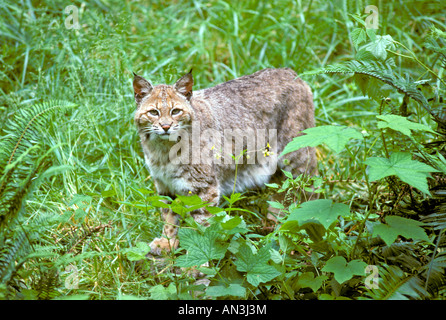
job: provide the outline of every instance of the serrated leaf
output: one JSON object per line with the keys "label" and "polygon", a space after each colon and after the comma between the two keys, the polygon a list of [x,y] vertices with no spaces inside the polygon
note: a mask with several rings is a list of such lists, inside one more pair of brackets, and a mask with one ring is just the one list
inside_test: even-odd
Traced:
{"label": "serrated leaf", "polygon": [[[173,212],[177,213],[178,214],[184,218],[186,213],[208,206],[208,204],[202,201],[200,197],[197,195],[191,195],[186,196],[178,195],[176,199],[174,200],[170,206]],[[158,201],[161,202],[162,204],[162,201]]]}
{"label": "serrated leaf", "polygon": [[[224,211],[216,214],[210,221],[214,221],[219,223],[219,224],[223,230],[223,232],[230,235],[232,234],[239,233],[243,234],[249,231],[246,227],[246,223],[241,216],[235,215],[237,216],[231,216]],[[232,209],[236,210],[236,208]]]}
{"label": "serrated leaf", "polygon": [[229,244],[222,243],[218,240],[219,234],[208,227],[203,234],[195,230],[183,228],[179,230],[178,236],[180,241],[180,246],[187,250],[187,254],[178,257],[175,264],[180,267],[188,267],[201,265],[213,259],[222,259],[224,256]]}
{"label": "serrated leaf", "polygon": [[346,281],[351,279],[355,275],[365,275],[365,269],[368,265],[366,263],[360,260],[353,260],[347,263],[346,259],[341,256],[335,256],[327,261],[326,265],[321,270],[325,272],[330,272],[334,273],[334,278],[341,284]]}
{"label": "serrated leaf", "polygon": [[[387,48],[395,49],[395,45],[393,44],[393,40],[391,36],[389,35],[382,36],[378,35],[376,35],[374,41],[371,42],[364,46],[364,49],[371,52],[376,58],[382,60],[382,61],[386,60],[387,56]],[[373,29],[369,29],[367,30],[371,30]]]}
{"label": "serrated leaf", "polygon": [[293,221],[293,220],[298,222],[301,227],[307,222],[312,222],[316,221],[322,224],[326,229],[341,216],[345,217],[350,215],[350,211],[349,206],[341,203],[333,203],[333,201],[329,199],[319,199],[317,200],[309,201],[301,204],[301,206],[291,211],[291,212],[286,222]]}
{"label": "serrated leaf", "polygon": [[283,209],[285,208],[283,204],[279,202],[273,201],[267,201],[267,202],[270,206],[270,207],[278,209]]}
{"label": "serrated leaf", "polygon": [[354,129],[346,126],[340,126],[328,125],[326,126],[322,126],[310,128],[303,131],[306,134],[297,137],[287,144],[282,153],[281,156],[300,149],[304,147],[314,147],[325,143],[331,149],[338,153],[342,151],[347,143],[351,139],[358,139],[363,140],[361,133]]}
{"label": "serrated leaf", "polygon": [[355,28],[351,33],[351,38],[356,51],[361,43],[366,41],[366,32],[364,28]]}
{"label": "serrated leaf", "polygon": [[386,224],[379,224],[374,226],[373,231],[373,236],[380,236],[384,240],[387,245],[393,244],[399,235],[400,235],[408,239],[430,241],[424,229],[421,227],[422,223],[418,221],[397,216],[387,216],[385,219]]}
{"label": "serrated leaf", "polygon": [[256,287],[261,283],[267,282],[273,279],[281,274],[277,269],[267,263],[271,258],[270,252],[268,247],[262,247],[255,255],[250,247],[245,243],[239,247],[236,255],[237,259],[234,262],[238,271],[245,272],[247,273],[247,281],[251,284]]}
{"label": "serrated leaf", "polygon": [[372,42],[376,41],[376,33],[375,29],[369,28],[368,29],[367,27],[366,32],[369,38]]}
{"label": "serrated leaf", "polygon": [[369,179],[372,181],[378,180],[388,176],[395,175],[399,177],[404,182],[414,187],[427,194],[430,194],[428,189],[427,178],[430,172],[436,172],[438,171],[428,165],[412,159],[412,155],[410,153],[400,152],[396,152],[391,155],[389,159],[378,157],[373,157],[366,160],[365,162],[369,167]]}
{"label": "serrated leaf", "polygon": [[404,117],[396,115],[381,115],[376,117],[382,121],[378,122],[378,128],[382,129],[385,128],[389,128],[396,131],[400,132],[410,137],[412,136],[411,130],[416,131],[427,131],[435,134],[435,132],[429,127],[423,124],[416,123],[408,120]]}
{"label": "serrated leaf", "polygon": [[137,261],[145,259],[145,255],[149,253],[150,251],[150,247],[147,243],[143,242],[138,242],[135,247],[130,248],[126,250],[126,256],[128,260],[133,261]]}

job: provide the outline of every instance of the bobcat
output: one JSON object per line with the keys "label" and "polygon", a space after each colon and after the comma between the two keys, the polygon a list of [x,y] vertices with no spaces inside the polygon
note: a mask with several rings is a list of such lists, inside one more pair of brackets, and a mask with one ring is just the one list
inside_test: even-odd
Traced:
{"label": "bobcat", "polygon": [[[290,171],[295,175],[303,173],[316,175],[316,157],[314,148],[304,148],[286,155],[287,161],[278,161],[278,156],[289,142],[303,130],[314,126],[314,109],[311,90],[290,68],[266,69],[202,90],[192,91],[193,81],[192,70],[183,76],[173,85],[162,84],[154,86],[144,78],[135,74],[133,82],[134,95],[137,106],[134,119],[140,138],[145,160],[158,193],[169,196],[196,194],[204,201],[218,206],[221,195],[262,188],[265,183],[282,179],[282,169]],[[165,221],[162,237],[154,239],[150,245],[152,254],[160,255],[163,250],[168,251],[178,246],[177,231],[179,216],[164,208],[161,215]],[[199,209],[191,213],[196,221],[206,225],[206,220],[210,215],[206,209]]]}

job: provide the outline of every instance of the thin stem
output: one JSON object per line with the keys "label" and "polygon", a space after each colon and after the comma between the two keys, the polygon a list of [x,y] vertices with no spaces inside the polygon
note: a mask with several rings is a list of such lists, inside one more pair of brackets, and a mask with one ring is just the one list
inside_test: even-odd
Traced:
{"label": "thin stem", "polygon": [[399,45],[401,46],[411,54],[411,56],[406,55],[393,51],[389,49],[386,49],[387,51],[396,55],[399,56],[406,58],[411,59],[415,61],[424,68],[435,77],[438,79],[446,86],[446,82],[442,79],[432,70],[418,59],[414,53],[411,50],[401,43],[397,41],[393,40],[394,43]]}

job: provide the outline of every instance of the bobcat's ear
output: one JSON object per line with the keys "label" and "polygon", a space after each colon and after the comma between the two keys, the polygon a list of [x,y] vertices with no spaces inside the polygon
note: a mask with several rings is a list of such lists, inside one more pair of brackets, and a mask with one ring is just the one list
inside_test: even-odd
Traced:
{"label": "bobcat's ear", "polygon": [[192,96],[192,89],[193,83],[192,68],[187,74],[182,77],[175,83],[174,87],[180,94],[184,95],[189,101]]}
{"label": "bobcat's ear", "polygon": [[134,75],[133,84],[135,100],[138,105],[146,95],[147,96],[151,92],[153,88],[150,82],[145,79],[144,78],[133,73]]}

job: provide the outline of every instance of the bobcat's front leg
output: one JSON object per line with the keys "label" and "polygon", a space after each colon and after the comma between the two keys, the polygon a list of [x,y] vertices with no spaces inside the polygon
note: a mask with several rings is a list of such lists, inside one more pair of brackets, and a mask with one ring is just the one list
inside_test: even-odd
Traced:
{"label": "bobcat's front leg", "polygon": [[[179,245],[179,241],[177,238],[179,223],[179,215],[175,214],[170,209],[164,208],[162,210],[162,217],[165,223],[163,229],[163,236],[159,238],[156,238],[150,243],[151,253],[156,255],[160,255],[164,252],[169,252],[176,249]],[[207,202],[213,205],[218,205],[219,201],[219,189],[217,183],[215,183],[204,188],[196,189],[191,192],[196,194],[205,202]],[[190,212],[195,221],[205,226],[209,225],[207,219],[212,215],[206,209],[203,208]]]}
{"label": "bobcat's front leg", "polygon": [[[218,205],[220,198],[219,189],[217,184],[212,185],[197,192],[198,196],[200,197],[203,202],[207,202],[212,205]],[[203,208],[190,212],[195,221],[205,226],[209,225],[207,220],[213,215],[209,211]]]}
{"label": "bobcat's front leg", "polygon": [[162,208],[162,217],[164,221],[163,234],[162,232],[163,237],[156,238],[150,243],[151,253],[157,255],[161,255],[163,251],[168,252],[177,248],[179,243],[177,237],[179,221],[179,216],[167,208]]}

